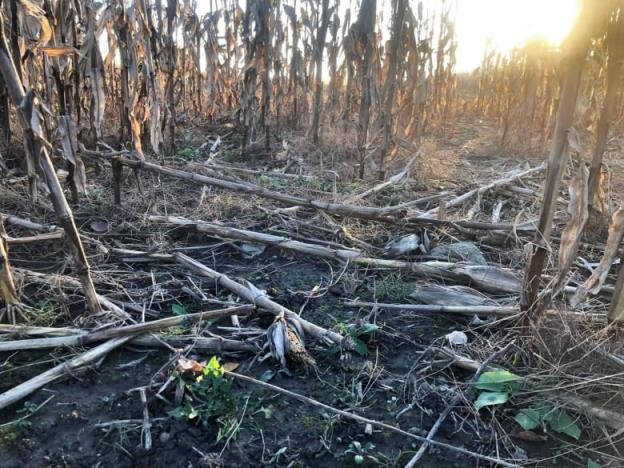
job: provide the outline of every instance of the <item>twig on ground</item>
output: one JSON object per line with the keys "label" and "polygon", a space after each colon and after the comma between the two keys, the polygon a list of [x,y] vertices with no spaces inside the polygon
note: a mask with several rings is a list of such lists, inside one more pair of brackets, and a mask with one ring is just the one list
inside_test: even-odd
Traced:
{"label": "twig on ground", "polygon": [[499,458],[489,456],[470,451],[466,449],[434,440],[428,440],[424,437],[405,431],[397,427],[375,420],[363,417],[359,415],[338,409],[308,397],[285,389],[269,383],[263,382],[251,377],[226,370],[225,374],[240,380],[252,383],[277,392],[303,402],[360,422],[385,429],[422,442],[428,442],[432,445],[479,459],[491,462],[506,467],[519,467],[520,465],[503,460]]}
{"label": "twig on ground", "polygon": [[0,395],[0,410],[1,410],[17,402],[42,387],[80,368],[90,365],[109,353],[109,352],[131,340],[133,338],[128,336],[125,336],[112,339],[88,351],[60,364],[1,394]]}

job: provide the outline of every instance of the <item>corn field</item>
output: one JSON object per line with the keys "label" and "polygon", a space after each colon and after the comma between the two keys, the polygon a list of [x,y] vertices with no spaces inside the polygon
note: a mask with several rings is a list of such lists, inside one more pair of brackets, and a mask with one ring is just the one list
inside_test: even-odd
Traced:
{"label": "corn field", "polygon": [[576,20],[561,44],[537,35],[506,50],[488,39],[473,70],[460,70],[468,5],[458,0],[0,0],[0,453],[7,466],[249,466],[546,466],[618,467],[623,465],[624,268],[620,267],[620,248],[624,235],[623,179],[624,117],[624,2],[579,0]]}

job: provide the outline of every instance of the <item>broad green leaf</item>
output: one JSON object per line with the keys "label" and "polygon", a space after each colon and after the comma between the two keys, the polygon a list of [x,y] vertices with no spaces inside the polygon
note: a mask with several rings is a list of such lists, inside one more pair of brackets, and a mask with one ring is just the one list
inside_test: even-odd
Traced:
{"label": "broad green leaf", "polygon": [[507,392],[486,392],[481,393],[475,402],[475,408],[478,410],[486,406],[500,405],[508,401],[509,395]]}
{"label": "broad green leaf", "polygon": [[513,419],[526,431],[532,430],[538,426],[542,420],[542,417],[539,412],[532,408],[531,408],[520,411]]}
{"label": "broad green leaf", "polygon": [[603,468],[603,466],[599,463],[598,463],[591,459],[588,459],[587,462],[587,468]]}
{"label": "broad green leaf", "polygon": [[475,385],[477,389],[499,392],[506,390],[515,390],[519,389],[523,379],[519,376],[512,373],[506,370],[500,370],[496,371],[489,371],[485,372],[480,376]]}
{"label": "broad green leaf", "polygon": [[554,408],[550,405],[545,403],[541,403],[531,407],[520,411],[514,418],[522,427],[525,430],[531,430],[538,426],[543,421],[548,421],[550,418]]}
{"label": "broad green leaf", "polygon": [[177,419],[186,417],[187,413],[186,409],[182,406],[179,406],[168,412],[168,415]]}
{"label": "broad green leaf", "polygon": [[368,353],[368,349],[366,343],[360,339],[356,337],[351,337],[354,344],[354,348],[357,353],[361,356],[366,356]]}
{"label": "broad green leaf", "polygon": [[538,416],[539,414],[540,421],[545,420],[547,420],[549,414],[552,413],[553,409],[552,405],[545,403],[534,405],[531,409],[535,411]]}
{"label": "broad green leaf", "polygon": [[354,456],[354,463],[358,465],[363,464],[364,460],[364,458],[363,456],[358,454]]}
{"label": "broad green leaf", "polygon": [[568,413],[563,410],[555,410],[548,414],[545,418],[548,422],[551,429],[557,432],[565,434],[577,440],[581,437],[581,429],[572,417]]}
{"label": "broad green leaf", "polygon": [[188,313],[185,307],[179,304],[174,303],[171,307],[172,311],[173,314],[176,315],[180,316],[181,315],[185,315]]}

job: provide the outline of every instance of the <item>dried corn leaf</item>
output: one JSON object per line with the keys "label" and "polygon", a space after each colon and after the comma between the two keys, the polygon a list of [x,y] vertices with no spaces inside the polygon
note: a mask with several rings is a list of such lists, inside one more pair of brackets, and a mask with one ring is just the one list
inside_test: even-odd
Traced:
{"label": "dried corn leaf", "polygon": [[572,127],[568,130],[567,135],[567,142],[570,149],[574,152],[582,156],[586,151],[585,149],[587,145],[586,138],[582,138],[581,133],[577,128]]}
{"label": "dried corn leaf", "polygon": [[29,0],[20,0],[24,17],[24,31],[31,40],[38,42],[40,46],[45,45],[49,42],[52,37],[52,30],[44,10],[34,3]]}
{"label": "dried corn leaf", "polygon": [[73,166],[73,180],[78,192],[82,194],[86,194],[86,173],[84,165],[78,151],[78,146],[77,131],[75,123],[71,116],[59,116],[58,123],[58,128],[63,156],[66,161]]}
{"label": "dried corn leaf", "polygon": [[95,13],[92,8],[87,8],[88,20],[88,29],[85,42],[81,50],[81,55],[85,58],[86,64],[86,70],[85,75],[89,77],[92,97],[92,104],[91,108],[92,120],[92,125],[98,139],[102,138],[102,133],[101,129],[106,107],[106,97],[104,85],[104,60],[103,60],[96,35],[96,26]]}
{"label": "dried corn leaf", "polygon": [[50,57],[57,57],[76,54],[80,54],[78,50],[71,46],[63,45],[59,46],[50,46],[40,47],[40,50]]}
{"label": "dried corn leaf", "polygon": [[202,372],[204,368],[204,364],[198,362],[192,359],[189,359],[182,357],[178,359],[178,368],[183,372]]}
{"label": "dried corn leaf", "polygon": [[569,269],[574,262],[574,258],[577,252],[583,230],[588,219],[588,182],[589,172],[582,162],[577,173],[570,183],[569,189],[570,199],[568,210],[570,218],[561,236],[559,256],[559,274],[558,285],[562,282]]}
{"label": "dried corn leaf", "polygon": [[410,297],[420,303],[428,305],[454,305],[473,306],[498,305],[496,302],[474,289],[463,286],[445,286],[433,284],[417,284],[415,290],[410,295]]}
{"label": "dried corn leaf", "polygon": [[612,216],[606,248],[600,263],[593,273],[582,285],[578,287],[577,291],[571,300],[571,304],[574,308],[584,300],[588,294],[595,294],[599,292],[606,279],[612,264],[618,251],[620,244],[624,236],[624,208],[620,207]]}
{"label": "dried corn leaf", "polygon": [[490,265],[486,266],[482,265],[463,265],[459,264],[452,268],[452,271],[466,276],[469,281],[470,285],[478,289],[494,293],[511,294],[509,293],[518,294],[521,290],[522,282],[511,270]]}
{"label": "dried corn leaf", "polygon": [[239,367],[239,363],[235,362],[225,362],[223,365],[223,370],[227,372],[231,372],[235,370]]}

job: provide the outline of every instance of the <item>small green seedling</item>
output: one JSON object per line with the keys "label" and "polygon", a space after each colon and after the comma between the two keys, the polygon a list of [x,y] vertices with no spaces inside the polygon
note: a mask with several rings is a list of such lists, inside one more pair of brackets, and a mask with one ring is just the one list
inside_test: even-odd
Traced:
{"label": "small green seedling", "polygon": [[237,405],[232,390],[232,382],[224,376],[225,370],[214,355],[199,372],[183,372],[177,371],[179,381],[185,388],[187,395],[187,401],[172,410],[168,414],[177,419],[186,419],[207,426],[215,420],[219,426],[217,441],[225,437],[230,433],[236,421],[235,413]]}
{"label": "small green seedling", "polygon": [[178,156],[186,160],[191,160],[197,157],[197,151],[191,148],[187,147],[182,149],[178,152]]}
{"label": "small green seedling", "polygon": [[362,337],[370,336],[380,329],[378,325],[371,323],[366,323],[358,325],[338,323],[337,327],[341,334],[348,335],[353,343],[355,352],[361,356],[366,356],[368,353],[368,348],[366,342],[362,340]]}
{"label": "small green seedling", "polygon": [[366,442],[363,446],[359,441],[352,441],[349,445],[348,449],[343,452],[343,456],[353,455],[353,462],[357,465],[361,465],[368,461],[378,464],[380,463],[378,459],[372,454],[375,449],[375,445],[370,442]]}

